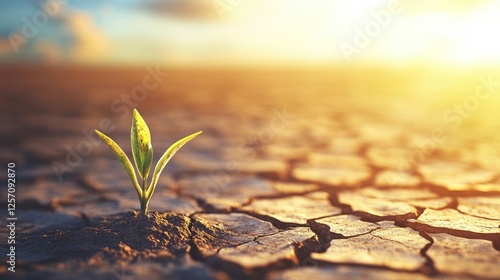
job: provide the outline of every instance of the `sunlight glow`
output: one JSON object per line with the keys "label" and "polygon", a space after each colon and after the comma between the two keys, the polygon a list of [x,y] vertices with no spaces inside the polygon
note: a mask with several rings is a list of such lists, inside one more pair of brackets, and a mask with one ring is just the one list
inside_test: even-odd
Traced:
{"label": "sunlight glow", "polygon": [[290,65],[389,64],[408,65],[417,64],[462,65],[495,65],[500,63],[500,39],[495,33],[500,24],[500,2],[491,0],[473,1],[466,0],[452,1],[447,0],[427,1],[392,0],[360,1],[320,0],[219,0],[191,1],[187,7],[184,1],[149,1],[142,3],[130,0],[125,2],[83,3],[70,2],[59,8],[59,12],[54,19],[39,27],[32,37],[28,38],[18,54],[10,49],[12,34],[22,34],[25,28],[19,18],[25,17],[30,18],[39,11],[40,7],[27,5],[17,7],[5,28],[13,31],[0,38],[0,59],[32,59],[44,61],[66,61],[80,63],[87,61],[106,63],[148,63],[155,62],[176,65]]}

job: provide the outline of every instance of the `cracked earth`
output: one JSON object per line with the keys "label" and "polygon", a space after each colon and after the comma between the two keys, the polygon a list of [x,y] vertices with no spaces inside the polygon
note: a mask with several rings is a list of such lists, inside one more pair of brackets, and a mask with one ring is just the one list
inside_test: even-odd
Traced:
{"label": "cracked earth", "polygon": [[[129,155],[130,108],[120,98],[142,80],[142,71],[98,73],[73,69],[62,79],[57,69],[39,71],[20,84],[11,71],[3,69],[2,82],[2,158],[17,163],[18,259],[16,275],[8,274],[13,279],[323,279],[500,279],[500,147],[498,134],[492,134],[490,124],[478,122],[473,115],[458,128],[450,129],[440,116],[451,101],[433,102],[407,94],[416,84],[397,76],[370,78],[357,82],[330,74],[297,76],[292,73],[286,75],[174,72],[137,106],[150,127],[156,154],[177,139],[193,131],[204,130],[203,134],[184,147],[173,159],[162,176],[151,202],[149,217],[138,214],[139,203],[130,181],[107,147],[86,136],[106,117],[112,122],[113,130],[109,135],[119,143]],[[444,128],[445,136],[439,144],[430,136],[434,128]],[[70,171],[58,174],[53,167],[54,162],[68,165]],[[74,153],[83,142],[90,143],[90,151],[80,155]],[[362,95],[375,87],[387,90],[384,94]],[[2,240],[6,240],[7,229],[1,228]],[[1,256],[5,256],[7,248],[2,244]],[[0,274],[9,273],[3,265]],[[114,103],[122,107],[112,109]]]}

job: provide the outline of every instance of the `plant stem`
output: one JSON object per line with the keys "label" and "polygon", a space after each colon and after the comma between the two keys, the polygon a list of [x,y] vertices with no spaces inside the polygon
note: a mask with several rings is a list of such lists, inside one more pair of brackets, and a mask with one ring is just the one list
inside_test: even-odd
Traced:
{"label": "plant stem", "polygon": [[141,213],[145,215],[147,215],[148,211],[148,201],[142,200],[141,201]]}
{"label": "plant stem", "polygon": [[148,210],[148,206],[149,202],[146,197],[146,196],[147,178],[144,178],[143,181],[142,187],[143,197],[142,197],[140,202],[141,206],[141,210],[142,214],[147,215]]}

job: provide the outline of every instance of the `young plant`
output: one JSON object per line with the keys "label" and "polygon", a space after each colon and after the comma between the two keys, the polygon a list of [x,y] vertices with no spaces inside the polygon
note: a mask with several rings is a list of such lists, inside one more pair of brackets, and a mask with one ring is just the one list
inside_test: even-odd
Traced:
{"label": "young plant", "polygon": [[131,142],[132,152],[137,172],[142,180],[141,184],[139,184],[135,171],[128,157],[116,142],[98,130],[94,130],[97,134],[111,149],[131,179],[140,201],[142,214],[147,214],[149,202],[155,190],[160,175],[166,165],[176,152],[185,144],[203,132],[201,131],[197,132],[190,135],[179,140],[169,147],[159,160],[154,170],[151,181],[148,186],[148,179],[153,158],[153,149],[151,143],[151,137],[149,129],[146,123],[136,109],[133,110],[133,118],[131,130]]}

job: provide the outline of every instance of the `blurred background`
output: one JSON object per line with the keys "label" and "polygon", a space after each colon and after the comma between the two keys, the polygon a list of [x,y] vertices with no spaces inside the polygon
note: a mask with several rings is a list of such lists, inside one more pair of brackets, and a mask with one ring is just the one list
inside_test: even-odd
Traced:
{"label": "blurred background", "polygon": [[[130,127],[133,108],[137,108],[150,128],[156,161],[172,142],[197,131],[204,132],[179,151],[163,172],[149,209],[187,214],[200,211],[250,205],[250,199],[305,193],[318,189],[330,192],[330,202],[338,206],[339,190],[369,187],[392,188],[398,192],[388,192],[390,206],[380,208],[390,212],[414,195],[403,188],[431,190],[446,203],[435,207],[458,208],[457,195],[498,195],[500,188],[500,35],[500,1],[490,0],[106,0],[5,0],[0,2],[0,155],[4,169],[8,162],[15,162],[18,186],[16,196],[20,217],[16,228],[21,236],[39,229],[55,231],[96,218],[138,209],[139,204],[130,181],[108,148],[95,136],[97,128],[115,140],[130,155]],[[477,209],[492,209],[497,200],[486,201]],[[478,233],[495,232],[481,222]],[[476,232],[460,231],[459,236],[477,237]],[[280,260],[272,265],[280,269],[288,264]],[[425,265],[434,269],[432,260],[427,259]],[[378,204],[367,198],[368,208]],[[53,273],[70,266],[56,266]],[[7,172],[0,172],[0,180],[4,180]],[[426,255],[428,245],[419,252]]]}
{"label": "blurred background", "polygon": [[0,57],[3,63],[19,63],[118,65],[139,65],[157,63],[180,67],[247,66],[331,66],[347,64],[396,66],[427,65],[450,67],[491,66],[500,63],[500,40],[494,31],[500,24],[499,10],[500,2],[491,0],[426,1],[394,0],[353,1],[321,0],[308,1],[300,0],[125,0],[84,1],[74,0],[43,0],[39,1],[5,1],[1,2]]}
{"label": "blurred background", "polygon": [[[342,124],[349,127],[377,120],[385,124],[418,127],[426,138],[436,128],[463,135],[463,129],[481,130],[480,137],[493,135],[498,126],[495,118],[500,102],[498,91],[500,80],[500,38],[497,33],[500,23],[500,2],[491,0],[390,1],[386,0],[354,1],[320,0],[112,0],[96,1],[64,0],[0,1],[0,95],[4,138],[2,146],[20,147],[3,152],[30,163],[63,160],[68,153],[67,144],[74,146],[83,138],[81,130],[99,128],[99,119],[109,118],[118,129],[114,133],[126,143],[131,109],[137,106],[147,120],[157,120],[157,127],[175,126],[166,140],[209,126],[218,142],[236,133],[233,126],[250,122],[249,126],[240,126],[239,131],[255,131],[271,118],[273,108],[287,108],[305,123],[333,131],[328,120],[353,119]],[[221,121],[239,115],[237,125]],[[216,116],[208,124],[200,121],[209,115]],[[54,135],[75,136],[55,141]],[[308,116],[323,117],[325,121],[311,120]],[[32,139],[20,139],[28,133]],[[241,139],[251,132],[242,132]]]}

